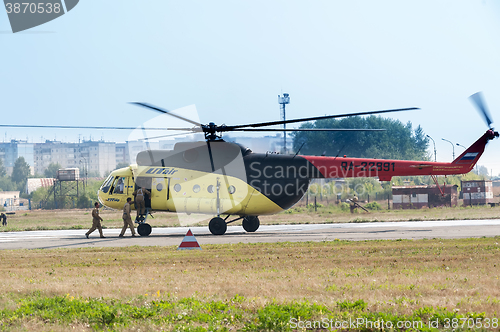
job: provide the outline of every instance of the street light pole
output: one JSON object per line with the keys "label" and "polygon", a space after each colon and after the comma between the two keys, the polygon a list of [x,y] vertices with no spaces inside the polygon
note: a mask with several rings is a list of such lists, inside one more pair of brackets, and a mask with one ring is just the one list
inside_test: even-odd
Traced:
{"label": "street light pole", "polygon": [[452,145],[453,151],[453,160],[455,160],[455,159],[454,144],[450,141],[443,138],[441,139],[448,142]]}
{"label": "street light pole", "polygon": [[456,143],[456,145],[461,147],[465,149],[465,150],[468,149],[464,146],[458,143]]}
{"label": "street light pole", "polygon": [[435,142],[431,136],[427,135],[425,136],[429,138],[433,141],[434,151],[435,159],[435,163],[437,161],[436,152],[436,147]]}

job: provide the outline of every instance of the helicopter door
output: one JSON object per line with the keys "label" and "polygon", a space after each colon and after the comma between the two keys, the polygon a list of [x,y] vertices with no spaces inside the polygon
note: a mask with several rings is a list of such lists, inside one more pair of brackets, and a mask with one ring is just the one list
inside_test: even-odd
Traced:
{"label": "helicopter door", "polygon": [[151,205],[154,210],[160,210],[167,211],[167,203],[169,191],[169,179],[165,178],[152,178],[151,199]]}
{"label": "helicopter door", "polygon": [[[145,177],[138,177],[135,181],[135,190],[139,189],[139,188],[143,187],[152,193],[152,184],[153,178]],[[151,196],[150,198],[148,194],[144,196],[145,206],[147,208],[152,208],[151,202],[152,202]]]}

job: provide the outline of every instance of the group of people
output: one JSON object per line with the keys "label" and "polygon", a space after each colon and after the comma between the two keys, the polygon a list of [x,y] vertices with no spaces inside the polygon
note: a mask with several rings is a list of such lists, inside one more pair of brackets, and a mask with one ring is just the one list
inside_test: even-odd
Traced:
{"label": "group of people", "polygon": [[[133,237],[137,236],[135,230],[131,217],[131,204],[135,204],[137,212],[136,220],[140,220],[141,216],[145,215],[145,196],[151,194],[148,190],[144,188],[140,188],[133,192],[134,202],[129,196],[126,200],[126,203],[123,208],[123,213],[122,217],[123,221],[123,226],[119,237],[123,237],[125,233],[127,228],[130,228]],[[92,211],[93,222],[92,226],[85,235],[88,240],[90,234],[97,229],[99,232],[101,238],[106,238],[103,234],[101,223],[103,220],[99,215],[99,203],[95,201],[94,208]]]}

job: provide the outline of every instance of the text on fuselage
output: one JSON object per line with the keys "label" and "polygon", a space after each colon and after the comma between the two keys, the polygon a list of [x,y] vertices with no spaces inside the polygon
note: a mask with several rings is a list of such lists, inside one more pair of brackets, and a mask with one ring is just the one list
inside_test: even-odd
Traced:
{"label": "text on fuselage", "polygon": [[149,168],[146,172],[146,174],[158,174],[171,175],[178,171],[178,170],[171,168],[166,168],[160,167],[162,168]]}

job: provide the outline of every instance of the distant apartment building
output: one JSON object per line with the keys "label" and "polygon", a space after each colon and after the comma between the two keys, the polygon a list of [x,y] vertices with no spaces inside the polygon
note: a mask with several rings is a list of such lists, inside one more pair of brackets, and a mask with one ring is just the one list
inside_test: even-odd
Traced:
{"label": "distant apartment building", "polygon": [[130,158],[128,150],[128,143],[116,143],[115,148],[116,165],[117,165],[121,163],[125,163],[130,164]]}
{"label": "distant apartment building", "polygon": [[96,141],[85,141],[78,143],[65,143],[58,141],[47,141],[44,143],[35,143],[35,154],[34,159],[35,171],[40,174],[52,163],[61,165],[62,168],[78,168],[85,170],[89,173],[97,173],[102,176],[116,168],[116,150],[114,142]]}
{"label": "distant apartment building", "polygon": [[[63,168],[78,168],[83,172],[98,174],[102,176],[115,169],[119,163],[136,164],[136,157],[139,152],[149,149],[155,150],[157,149],[172,150],[177,142],[189,140],[197,140],[201,138],[193,136],[153,142],[139,141],[128,141],[124,143],[119,143],[100,141],[83,141],[79,143],[69,143],[48,140],[43,143],[28,143],[27,141],[15,140],[5,143],[0,143],[0,156],[9,175],[11,174],[16,160],[22,156],[30,166],[32,174],[43,174],[50,164],[59,164]],[[237,142],[250,148],[255,152],[281,151],[283,147],[283,137],[279,134],[275,136],[255,137],[224,137],[227,141]],[[286,141],[288,151],[292,151],[292,139]]]}
{"label": "distant apartment building", "polygon": [[8,175],[11,175],[12,173],[15,162],[19,157],[23,157],[30,166],[31,173],[33,174],[35,170],[34,167],[34,143],[28,143],[27,141],[17,140],[12,140],[9,142],[5,143],[0,143],[0,159],[2,159],[5,168]]}

